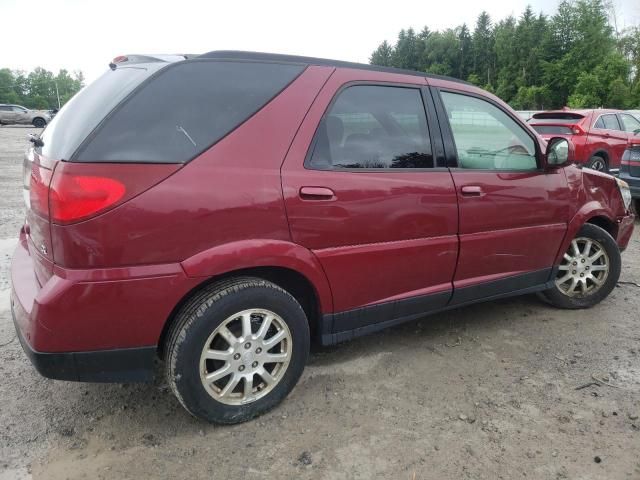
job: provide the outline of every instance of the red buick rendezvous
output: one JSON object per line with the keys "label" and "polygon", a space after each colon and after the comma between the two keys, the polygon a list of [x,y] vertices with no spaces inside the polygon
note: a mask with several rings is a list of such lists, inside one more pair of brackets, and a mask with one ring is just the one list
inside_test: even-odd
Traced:
{"label": "red buick rendezvous", "polygon": [[24,194],[28,212],[13,259],[11,309],[23,348],[41,375],[62,380],[124,382],[151,379],[157,357],[164,361],[167,381],[184,407],[195,416],[221,423],[243,422],[274,407],[293,389],[305,366],[311,341],[329,345],[432,313],[487,300],[533,292],[559,308],[585,308],[598,303],[610,293],[620,276],[621,256],[634,229],[628,185],[606,174],[573,166],[571,145],[563,137],[544,141],[500,99],[467,83],[422,73],[320,59],[245,52],[214,52],[197,56],[129,56],[116,58],[105,74],[74,97],[39,136],[34,136],[24,161]]}

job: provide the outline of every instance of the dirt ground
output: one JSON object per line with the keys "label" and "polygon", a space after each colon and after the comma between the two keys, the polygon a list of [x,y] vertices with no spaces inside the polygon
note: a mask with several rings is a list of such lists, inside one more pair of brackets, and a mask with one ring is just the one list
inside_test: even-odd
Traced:
{"label": "dirt ground", "polygon": [[[44,379],[35,372],[15,338],[9,310],[8,265],[23,216],[21,166],[26,134],[34,129],[0,127],[0,479],[192,478],[401,479],[640,479],[640,287],[622,282],[607,300],[589,311],[561,311],[542,305],[534,295],[485,304],[437,315],[331,348],[315,350],[298,386],[280,407],[250,423],[228,427],[213,426],[192,418],[181,408],[164,383],[123,385],[70,383]],[[640,283],[640,223],[623,260],[622,281]],[[608,383],[594,386],[594,376]]]}

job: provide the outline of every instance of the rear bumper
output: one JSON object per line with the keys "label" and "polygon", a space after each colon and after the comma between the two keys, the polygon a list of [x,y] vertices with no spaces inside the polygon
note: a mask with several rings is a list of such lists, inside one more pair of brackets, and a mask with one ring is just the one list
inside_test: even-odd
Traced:
{"label": "rear bumper", "polygon": [[156,356],[156,347],[148,347],[108,350],[88,352],[72,352],[50,353],[37,352],[26,342],[17,323],[12,301],[11,309],[18,338],[25,353],[37,371],[44,377],[59,380],[89,382],[147,382],[153,380],[154,364]]}
{"label": "rear bumper", "polygon": [[200,280],[187,277],[179,265],[153,265],[106,269],[70,270],[51,265],[51,274],[41,286],[34,270],[34,261],[28,247],[30,240],[23,230],[13,256],[11,267],[11,308],[16,330],[24,350],[38,371],[46,377],[67,380],[109,382],[150,380],[158,343],[165,324],[177,304]]}

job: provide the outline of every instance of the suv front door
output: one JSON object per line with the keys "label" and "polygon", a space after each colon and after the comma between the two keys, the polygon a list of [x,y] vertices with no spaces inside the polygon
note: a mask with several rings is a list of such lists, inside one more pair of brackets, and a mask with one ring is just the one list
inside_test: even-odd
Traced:
{"label": "suv front door", "polygon": [[538,286],[550,280],[554,261],[569,222],[569,202],[566,178],[562,169],[544,171],[541,167],[538,142],[534,135],[524,127],[518,119],[498,104],[483,97],[459,91],[433,89],[433,94],[437,104],[452,174],[456,188],[459,207],[460,254],[454,280],[454,293],[451,304],[459,304]]}
{"label": "suv front door", "polygon": [[441,153],[439,166],[431,139],[435,126],[427,121],[420,85],[368,84],[345,84],[351,80],[375,80],[375,72],[368,73],[343,71],[334,75],[323,89],[305,119],[284,162],[282,176],[285,203],[293,241],[310,249],[319,259],[331,286],[335,311],[333,331],[338,333],[407,317],[445,306],[450,299],[458,249],[456,195],[452,179]]}

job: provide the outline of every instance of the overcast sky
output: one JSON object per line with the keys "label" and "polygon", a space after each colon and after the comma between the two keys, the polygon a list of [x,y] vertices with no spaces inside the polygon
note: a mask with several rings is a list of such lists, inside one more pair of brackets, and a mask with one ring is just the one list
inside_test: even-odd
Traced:
{"label": "overcast sky", "polygon": [[[0,16],[2,20],[0,48],[0,67],[29,70],[39,66],[56,71],[61,68],[82,70],[89,82],[106,70],[109,61],[117,55],[131,53],[199,53],[220,49],[251,50],[314,56],[366,63],[373,49],[383,40],[394,42],[400,28],[414,27],[418,31],[426,24],[431,30],[453,27],[465,22],[471,27],[482,9],[486,9],[495,21],[512,14],[518,17],[528,3],[537,12],[554,13],[559,0],[443,0],[398,0],[379,2],[375,0],[325,0],[319,3],[300,0],[224,1],[174,0],[170,2],[158,0],[0,0]],[[640,24],[640,0],[613,0],[620,28]]]}

